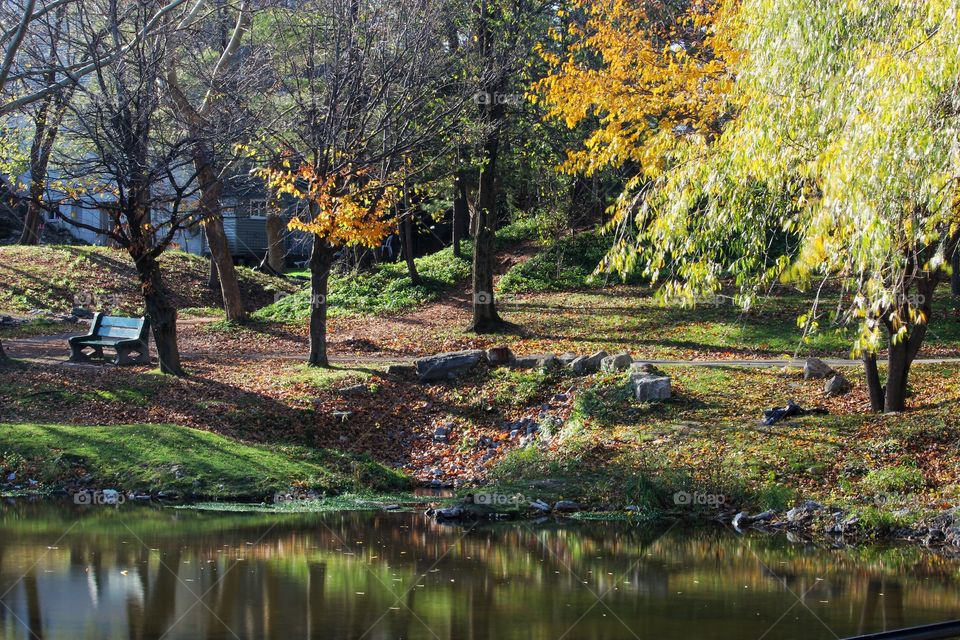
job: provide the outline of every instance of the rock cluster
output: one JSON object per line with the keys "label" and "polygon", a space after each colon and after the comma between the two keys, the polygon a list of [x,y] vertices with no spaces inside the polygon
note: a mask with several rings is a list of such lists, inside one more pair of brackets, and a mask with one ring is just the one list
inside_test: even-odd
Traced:
{"label": "rock cluster", "polygon": [[[516,355],[508,347],[501,346],[483,350],[477,349],[431,355],[417,359],[412,370],[420,382],[430,382],[454,379],[467,372],[483,361],[494,367],[508,366],[519,369],[540,369],[565,368],[575,375],[585,375],[601,372],[614,372],[627,371],[633,362],[631,355],[625,351],[611,355],[604,351],[599,351],[589,355],[580,355],[570,352],[558,356],[552,353]],[[398,365],[391,365],[387,373],[398,374],[410,373],[411,369]]]}

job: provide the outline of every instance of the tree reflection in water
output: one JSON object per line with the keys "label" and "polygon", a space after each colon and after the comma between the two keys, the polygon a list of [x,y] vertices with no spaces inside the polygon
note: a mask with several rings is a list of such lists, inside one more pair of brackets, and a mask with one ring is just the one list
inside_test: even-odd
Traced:
{"label": "tree reflection in water", "polygon": [[767,638],[830,638],[953,618],[959,593],[956,563],[914,548],[830,550],[767,536],[736,536],[722,529],[647,528],[621,523],[506,523],[467,529],[439,525],[413,513],[351,513],[300,515],[216,514],[143,507],[73,511],[60,505],[16,504],[4,506],[0,526],[0,629],[1,638],[279,638],[466,638],[506,640],[567,637],[620,638],[636,635],[669,638],[702,637],[707,629],[711,638],[759,637],[773,627]]}

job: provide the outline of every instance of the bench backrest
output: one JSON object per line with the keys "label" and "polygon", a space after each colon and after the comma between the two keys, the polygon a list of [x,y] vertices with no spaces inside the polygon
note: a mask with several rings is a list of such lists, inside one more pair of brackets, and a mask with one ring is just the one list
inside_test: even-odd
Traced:
{"label": "bench backrest", "polygon": [[145,318],[132,318],[109,316],[98,313],[91,328],[91,335],[95,335],[101,337],[119,339],[142,339],[146,333],[147,323]]}

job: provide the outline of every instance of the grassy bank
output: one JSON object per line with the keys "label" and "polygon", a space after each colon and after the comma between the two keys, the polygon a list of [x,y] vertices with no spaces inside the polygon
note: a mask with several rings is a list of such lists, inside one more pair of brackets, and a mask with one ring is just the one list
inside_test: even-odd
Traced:
{"label": "grassy bank", "polygon": [[[954,454],[960,441],[960,420],[950,406],[960,395],[960,367],[940,365],[916,367],[911,412],[897,415],[877,415],[866,412],[866,399],[860,372],[850,368],[846,373],[856,385],[852,394],[838,398],[823,398],[821,381],[804,381],[799,371],[665,367],[674,380],[675,398],[662,404],[648,405],[634,401],[624,375],[605,374],[584,382],[566,424],[544,445],[514,449],[491,470],[491,492],[548,500],[574,499],[594,509],[617,512],[634,517],[715,516],[718,510],[783,511],[807,499],[842,508],[858,518],[861,531],[879,536],[913,524],[926,515],[960,503],[960,463]],[[822,407],[830,413],[794,418],[768,427],[759,424],[763,408],[784,405],[791,398],[805,407]],[[702,496],[686,502],[676,496]]]}
{"label": "grassy bank", "polygon": [[73,487],[151,492],[163,491],[176,494],[215,497],[257,498],[292,489],[332,494],[362,490],[390,491],[408,487],[406,477],[364,456],[298,446],[268,446],[244,444],[216,434],[180,426],[141,424],[100,427],[30,424],[0,424],[0,466],[6,479],[12,472],[16,479],[9,484],[26,488],[33,479],[38,490]]}
{"label": "grassy bank", "polygon": [[[0,313],[23,314],[33,311],[55,314],[69,313],[74,306],[82,306],[129,315],[141,315],[143,303],[133,263],[128,254],[119,250],[102,247],[76,246],[0,246]],[[220,308],[222,304],[219,290],[208,288],[209,260],[177,250],[164,253],[160,263],[175,306],[179,308]],[[239,266],[237,270],[243,300],[250,311],[272,303],[278,294],[291,293],[297,289],[295,284]]]}
{"label": "grassy bank", "polygon": [[[471,273],[472,245],[467,241],[462,244],[462,257],[454,257],[452,247],[447,247],[433,254],[414,259],[421,282],[413,284],[405,261],[380,264],[363,272],[334,271],[329,278],[328,313],[333,317],[363,316],[406,311],[438,299],[452,287],[469,279]],[[310,315],[310,287],[303,287],[293,295],[287,296],[253,315],[258,320],[281,322],[302,321]],[[536,219],[530,218],[507,225],[497,232],[497,248],[502,249],[535,237]]]}

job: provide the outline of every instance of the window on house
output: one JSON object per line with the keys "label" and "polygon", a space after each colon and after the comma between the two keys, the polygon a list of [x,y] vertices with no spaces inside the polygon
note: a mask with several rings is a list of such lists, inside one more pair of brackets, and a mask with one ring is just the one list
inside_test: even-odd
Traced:
{"label": "window on house", "polygon": [[249,201],[249,215],[251,219],[266,219],[267,213],[267,201],[264,199],[257,199]]}

